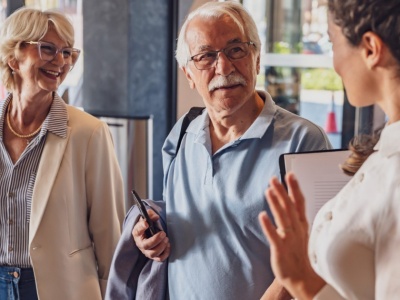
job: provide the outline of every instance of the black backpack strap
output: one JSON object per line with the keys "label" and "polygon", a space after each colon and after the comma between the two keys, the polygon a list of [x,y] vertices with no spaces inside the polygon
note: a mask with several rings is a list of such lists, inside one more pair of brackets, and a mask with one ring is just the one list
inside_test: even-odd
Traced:
{"label": "black backpack strap", "polygon": [[176,153],[177,154],[179,150],[182,140],[191,121],[195,119],[197,117],[203,112],[204,108],[205,107],[192,107],[189,111],[185,116],[183,120],[181,128],[177,146],[175,154]]}

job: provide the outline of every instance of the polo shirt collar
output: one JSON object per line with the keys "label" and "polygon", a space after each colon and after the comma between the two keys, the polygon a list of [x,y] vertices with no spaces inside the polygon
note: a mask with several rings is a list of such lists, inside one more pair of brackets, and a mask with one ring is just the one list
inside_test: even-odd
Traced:
{"label": "polo shirt collar", "polygon": [[[273,121],[275,114],[277,110],[276,106],[270,95],[264,91],[258,90],[256,91],[264,101],[264,105],[259,115],[252,124],[243,135],[240,139],[248,139],[257,138],[261,139]],[[210,121],[206,108],[200,116],[193,120],[186,131],[192,133],[199,135],[203,131],[208,131]]]}

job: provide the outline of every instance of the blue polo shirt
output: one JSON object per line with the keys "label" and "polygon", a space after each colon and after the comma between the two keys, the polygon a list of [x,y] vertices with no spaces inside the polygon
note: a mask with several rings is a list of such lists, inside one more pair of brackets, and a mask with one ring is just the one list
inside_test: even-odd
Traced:
{"label": "blue polo shirt", "polygon": [[265,104],[259,116],[245,133],[238,139],[227,144],[212,155],[209,127],[209,117],[206,110],[190,124],[175,158],[175,150],[182,122],[182,118],[178,121],[167,138],[163,147],[164,187],[164,198],[166,205],[168,235],[171,243],[171,252],[169,260],[168,275],[170,299],[176,300],[201,299],[259,299],[274,279],[270,264],[270,255],[268,242],[262,232],[257,217],[260,211],[269,209],[264,198],[264,192],[272,175],[280,177],[278,158],[282,153],[330,149],[331,145],[322,129],[309,121],[276,106],[268,94],[259,91],[260,96],[264,99]]}

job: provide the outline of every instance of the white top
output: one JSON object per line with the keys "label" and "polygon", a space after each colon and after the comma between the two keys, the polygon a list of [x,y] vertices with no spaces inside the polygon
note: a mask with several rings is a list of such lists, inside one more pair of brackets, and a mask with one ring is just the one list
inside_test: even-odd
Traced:
{"label": "white top", "polygon": [[383,130],[380,141],[374,148],[379,151],[372,154],[352,179],[335,198],[322,207],[314,222],[309,245],[309,254],[312,265],[316,272],[328,283],[314,299],[386,299],[399,299],[400,295],[400,130],[400,121],[388,126]]}

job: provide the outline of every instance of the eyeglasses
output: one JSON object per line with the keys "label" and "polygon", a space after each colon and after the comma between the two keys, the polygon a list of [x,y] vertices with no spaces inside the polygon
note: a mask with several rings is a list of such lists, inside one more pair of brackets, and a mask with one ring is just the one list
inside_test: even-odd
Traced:
{"label": "eyeglasses", "polygon": [[227,56],[230,61],[242,59],[248,55],[250,45],[255,46],[254,42],[249,41],[247,42],[240,42],[232,44],[220,50],[203,52],[195,55],[191,57],[189,61],[193,61],[195,67],[199,70],[205,70],[214,67],[218,59],[218,55],[221,51]]}
{"label": "eyeglasses", "polygon": [[71,70],[72,68],[78,59],[80,54],[80,50],[79,49],[67,47],[59,49],[53,44],[51,43],[40,41],[34,42],[36,41],[28,41],[30,42],[25,42],[26,44],[37,45],[38,51],[40,58],[44,61],[51,61],[55,58],[58,53],[62,53],[63,58],[65,63],[71,66]]}

